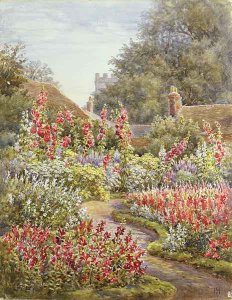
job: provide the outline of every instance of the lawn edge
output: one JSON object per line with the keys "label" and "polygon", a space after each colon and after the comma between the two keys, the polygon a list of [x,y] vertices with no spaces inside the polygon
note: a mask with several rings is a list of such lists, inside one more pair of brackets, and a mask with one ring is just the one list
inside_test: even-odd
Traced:
{"label": "lawn edge", "polygon": [[173,260],[186,263],[195,267],[204,269],[210,272],[211,274],[219,276],[219,275],[227,279],[232,279],[232,263],[226,261],[220,260],[215,260],[198,256],[194,256],[187,252],[174,252],[166,251],[162,249],[162,244],[168,233],[164,226],[154,221],[151,221],[141,217],[134,216],[127,212],[120,210],[114,210],[112,213],[112,218],[116,221],[122,223],[127,222],[133,224],[142,226],[145,228],[155,232],[160,237],[155,241],[150,243],[147,248],[148,253],[154,256],[158,256],[168,260]]}

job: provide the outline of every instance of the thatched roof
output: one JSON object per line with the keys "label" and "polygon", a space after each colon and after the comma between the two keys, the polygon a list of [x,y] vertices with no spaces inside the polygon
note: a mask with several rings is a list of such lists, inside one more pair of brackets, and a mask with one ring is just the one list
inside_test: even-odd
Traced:
{"label": "thatched roof", "polygon": [[180,116],[181,115],[186,119],[191,119],[195,122],[198,122],[199,126],[203,126],[202,125],[203,120],[204,120],[210,123],[212,127],[216,124],[214,123],[217,122],[221,125],[221,130],[223,135],[232,135],[232,104],[216,104],[212,105],[208,105],[188,106],[183,106],[180,112]]}
{"label": "thatched roof", "polygon": [[29,80],[28,82],[23,85],[23,88],[28,91],[28,95],[34,99],[37,99],[38,97],[39,92],[44,88],[44,89],[48,94],[48,105],[52,110],[57,111],[65,107],[71,111],[72,111],[75,116],[82,118],[88,118],[87,114],[75,103],[67,97],[60,92],[58,88],[53,85],[49,83],[43,83]]}

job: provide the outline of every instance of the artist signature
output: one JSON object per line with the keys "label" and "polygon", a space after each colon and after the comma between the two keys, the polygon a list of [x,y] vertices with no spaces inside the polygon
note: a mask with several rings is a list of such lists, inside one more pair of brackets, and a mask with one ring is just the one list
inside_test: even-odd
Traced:
{"label": "artist signature", "polygon": [[[219,287],[215,287],[217,288],[214,288],[214,294],[216,297],[220,297],[222,293],[221,289]],[[231,290],[227,292],[227,295],[228,299],[232,299],[232,290]]]}
{"label": "artist signature", "polygon": [[232,299],[232,290],[228,291],[227,295],[229,299]]}

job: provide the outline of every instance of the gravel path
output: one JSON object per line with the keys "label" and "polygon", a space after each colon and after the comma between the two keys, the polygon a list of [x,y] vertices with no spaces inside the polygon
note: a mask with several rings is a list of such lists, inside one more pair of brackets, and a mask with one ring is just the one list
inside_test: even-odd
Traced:
{"label": "gravel path", "polygon": [[[151,256],[147,252],[144,256],[144,263],[147,268],[147,273],[149,274],[170,282],[177,288],[177,294],[173,300],[219,300],[232,299],[228,297],[228,292],[232,292],[232,282],[227,281],[224,279],[214,277],[206,272],[187,265],[183,263],[167,260],[155,256]],[[113,232],[118,225],[118,223],[112,220],[111,214],[112,210],[122,207],[122,204],[120,200],[115,199],[108,202],[91,201],[83,204],[87,209],[89,214],[93,219],[95,224],[102,220],[106,221],[106,229]],[[134,238],[137,239],[138,243],[142,248],[146,249],[149,242],[154,241],[157,237],[155,233],[149,230],[144,229],[130,224],[126,224],[126,230],[131,231]]]}

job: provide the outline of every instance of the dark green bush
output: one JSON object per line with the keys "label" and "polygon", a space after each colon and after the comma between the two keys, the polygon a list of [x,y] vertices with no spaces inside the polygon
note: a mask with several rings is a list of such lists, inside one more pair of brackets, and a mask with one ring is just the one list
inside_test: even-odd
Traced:
{"label": "dark green bush", "polygon": [[172,147],[175,142],[183,139],[189,137],[188,146],[184,154],[192,153],[197,146],[198,142],[204,140],[201,134],[201,130],[197,123],[195,123],[191,120],[186,120],[182,117],[177,119],[170,117],[163,118],[157,117],[153,124],[152,123],[152,128],[150,134],[151,143],[148,147],[148,151],[157,156],[162,146],[168,150]]}

